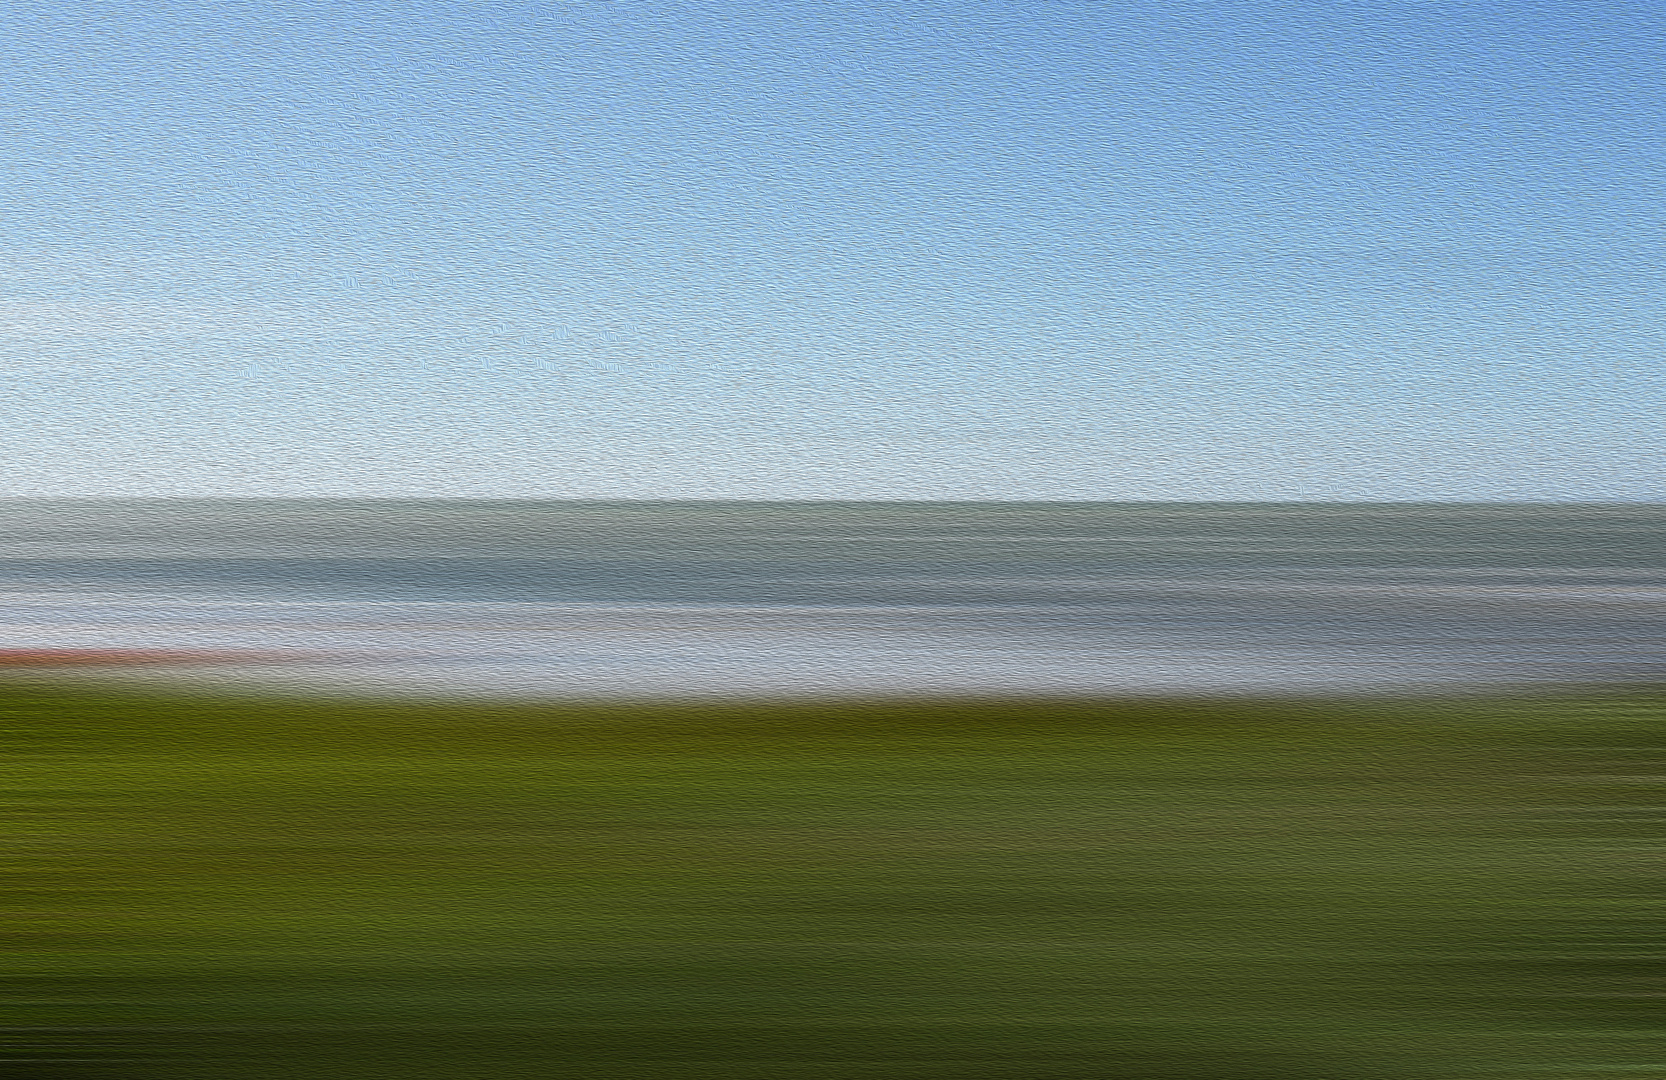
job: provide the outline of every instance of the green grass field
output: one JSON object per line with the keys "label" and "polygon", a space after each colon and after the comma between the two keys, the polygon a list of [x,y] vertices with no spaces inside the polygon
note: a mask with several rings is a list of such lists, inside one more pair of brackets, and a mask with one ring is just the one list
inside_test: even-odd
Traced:
{"label": "green grass field", "polygon": [[1350,1080],[1484,1076],[1563,1080],[1666,1075],[1658,1011],[1665,946],[1657,892],[1666,696],[1642,691],[1387,702],[988,701],[606,705],[387,704],[178,696],[21,683],[0,687],[7,794],[5,1052],[9,1080],[515,1080],[519,1078],[793,1080]]}

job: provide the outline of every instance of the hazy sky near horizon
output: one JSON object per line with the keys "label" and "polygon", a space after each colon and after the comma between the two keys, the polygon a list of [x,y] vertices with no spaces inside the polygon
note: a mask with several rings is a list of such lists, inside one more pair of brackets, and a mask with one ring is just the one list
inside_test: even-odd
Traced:
{"label": "hazy sky near horizon", "polygon": [[635,498],[1666,499],[1666,233],[1666,10],[1651,2],[849,2],[249,3],[133,3],[5,3],[0,47],[0,495],[512,495]]}

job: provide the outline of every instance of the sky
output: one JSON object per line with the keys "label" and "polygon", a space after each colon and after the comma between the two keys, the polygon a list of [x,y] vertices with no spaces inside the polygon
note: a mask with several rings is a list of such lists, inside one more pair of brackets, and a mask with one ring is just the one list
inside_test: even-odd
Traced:
{"label": "sky", "polygon": [[594,498],[1409,500],[1666,500],[1666,198],[1666,10],[1652,2],[1528,3],[1072,0],[711,3],[633,0],[514,3],[0,3],[0,495],[504,496]]}

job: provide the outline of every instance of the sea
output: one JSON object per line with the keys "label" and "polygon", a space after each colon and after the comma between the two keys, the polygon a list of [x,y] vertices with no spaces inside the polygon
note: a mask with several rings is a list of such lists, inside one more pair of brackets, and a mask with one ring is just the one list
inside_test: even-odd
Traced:
{"label": "sea", "polygon": [[170,499],[0,499],[0,650],[207,650],[221,661],[147,667],[150,676],[302,692],[567,698],[802,695],[1294,693],[1663,681],[1666,670],[1666,505],[980,502],[626,502],[444,499]]}

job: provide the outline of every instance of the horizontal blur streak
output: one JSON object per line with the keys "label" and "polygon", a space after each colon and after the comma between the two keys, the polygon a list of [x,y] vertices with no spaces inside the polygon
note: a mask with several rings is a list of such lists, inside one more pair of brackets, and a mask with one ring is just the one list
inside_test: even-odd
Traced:
{"label": "horizontal blur streak", "polygon": [[232,664],[274,662],[290,659],[286,654],[249,651],[236,651],[140,649],[0,649],[0,667],[69,667],[92,666],[98,667],[135,665]]}
{"label": "horizontal blur streak", "polygon": [[501,1080],[505,1078],[817,1080],[1447,1080],[1463,1076],[1565,1080],[1653,1074],[1666,1052],[1657,986],[1666,693],[1584,690],[1525,697],[1116,701],[1056,698],[627,704],[429,703],[164,696],[0,683],[0,736],[7,780],[5,1075],[23,1080]]}
{"label": "horizontal blur streak", "polygon": [[294,665],[197,665],[191,677],[283,687],[547,697],[742,694],[1273,692],[1666,680],[1666,507],[1653,505],[933,503],[609,503],[453,500],[0,500],[0,649],[270,653]]}
{"label": "horizontal blur streak", "polygon": [[[8,861],[0,912],[9,943],[0,1074],[20,1080],[577,1080],[965,1080],[1447,1080],[1467,1076],[1576,1080],[1659,1071],[1659,841],[1666,677],[1666,507],[1143,504],[703,504],[131,500],[0,503],[0,661],[17,669],[0,686]],[[191,681],[194,691],[115,687],[114,673]]]}

